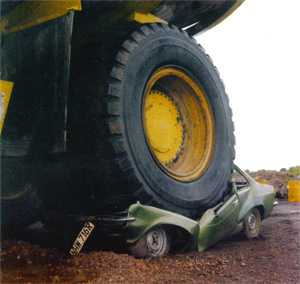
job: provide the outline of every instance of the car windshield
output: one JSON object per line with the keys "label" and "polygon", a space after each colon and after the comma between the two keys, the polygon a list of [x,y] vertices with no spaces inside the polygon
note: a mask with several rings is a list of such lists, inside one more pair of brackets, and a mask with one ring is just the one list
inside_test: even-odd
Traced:
{"label": "car windshield", "polygon": [[239,190],[248,186],[249,183],[247,179],[235,168],[234,168],[231,178],[231,182],[235,184],[237,188],[237,190]]}

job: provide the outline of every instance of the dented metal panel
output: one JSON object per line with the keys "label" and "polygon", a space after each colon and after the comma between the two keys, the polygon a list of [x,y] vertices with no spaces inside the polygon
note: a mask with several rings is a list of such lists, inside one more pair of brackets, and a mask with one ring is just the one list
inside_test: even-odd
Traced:
{"label": "dented metal panel", "polygon": [[129,223],[129,230],[128,242],[133,243],[139,239],[148,231],[157,226],[162,225],[169,225],[178,227],[183,229],[187,232],[192,235],[196,235],[198,232],[198,222],[178,214],[168,211],[160,209],[155,207],[143,205],[139,203],[137,203],[130,206],[129,211],[129,216],[134,218],[136,221]]}
{"label": "dented metal panel", "polygon": [[275,193],[273,187],[259,184],[243,172],[238,169],[248,179],[249,185],[238,191],[233,187],[227,199],[216,206],[207,210],[199,220],[193,220],[172,212],[149,206],[145,206],[138,203],[133,205],[129,209],[129,216],[136,220],[128,225],[129,232],[128,243],[133,243],[137,241],[151,229],[158,226],[172,226],[180,228],[187,232],[191,236],[191,240],[195,242],[191,247],[196,247],[198,251],[203,251],[210,247],[219,241],[241,230],[243,220],[249,211],[254,208],[258,208],[262,214],[262,218],[266,218],[272,211],[274,204]]}

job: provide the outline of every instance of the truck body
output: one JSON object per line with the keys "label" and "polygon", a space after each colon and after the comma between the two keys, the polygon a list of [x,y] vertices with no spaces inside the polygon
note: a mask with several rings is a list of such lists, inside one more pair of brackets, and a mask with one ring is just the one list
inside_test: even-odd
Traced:
{"label": "truck body", "polygon": [[[110,160],[104,156],[99,157],[90,152],[90,140],[76,133],[76,129],[87,127],[81,123],[86,115],[85,105],[81,98],[84,94],[84,90],[80,89],[80,94],[76,93],[77,88],[75,72],[79,67],[76,58],[93,56],[83,52],[83,46],[100,44],[105,56],[101,65],[106,66],[116,54],[119,47],[127,36],[144,24],[164,24],[175,25],[191,36],[209,29],[230,15],[243,1],[82,1],[78,0],[62,1],[4,1],[0,2],[1,59],[0,64],[1,75],[0,79],[13,84],[10,101],[6,106],[5,117],[1,137],[1,192],[3,202],[10,202],[32,190],[37,191],[39,196],[49,207],[78,211],[78,206],[89,211],[90,198],[80,197],[80,190],[90,191],[101,178],[105,194],[110,191],[112,179],[115,187],[122,183],[118,173],[110,167]],[[67,196],[74,201],[72,206],[68,207],[65,200],[57,197],[61,195]],[[99,171],[93,169],[100,164]],[[106,205],[111,206],[111,199]],[[88,82],[86,88],[87,92],[89,88]],[[81,76],[85,76],[84,69]],[[6,213],[2,212],[4,218]]]}

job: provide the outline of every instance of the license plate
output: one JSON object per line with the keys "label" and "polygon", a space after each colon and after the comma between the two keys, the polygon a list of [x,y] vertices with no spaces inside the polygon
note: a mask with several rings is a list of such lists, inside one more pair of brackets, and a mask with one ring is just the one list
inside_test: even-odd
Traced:
{"label": "license plate", "polygon": [[86,222],[73,243],[72,247],[69,252],[70,254],[70,255],[74,256],[79,254],[85,243],[91,234],[95,227],[95,225],[94,224],[90,222]]}

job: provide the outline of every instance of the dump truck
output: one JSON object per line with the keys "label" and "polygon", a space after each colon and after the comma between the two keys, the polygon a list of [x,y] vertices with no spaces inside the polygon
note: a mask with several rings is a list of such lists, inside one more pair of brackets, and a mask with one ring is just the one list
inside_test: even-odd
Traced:
{"label": "dump truck", "polygon": [[93,215],[122,210],[137,201],[194,218],[198,217],[207,209],[217,204],[226,194],[235,156],[234,146],[235,142],[232,114],[224,87],[217,70],[210,58],[193,37],[216,25],[232,13],[243,1],[239,0],[183,1],[89,1],[81,0],[50,1],[0,0],[1,59],[0,63],[1,121],[1,217],[2,225],[26,226],[42,212],[42,216],[76,214]]}

